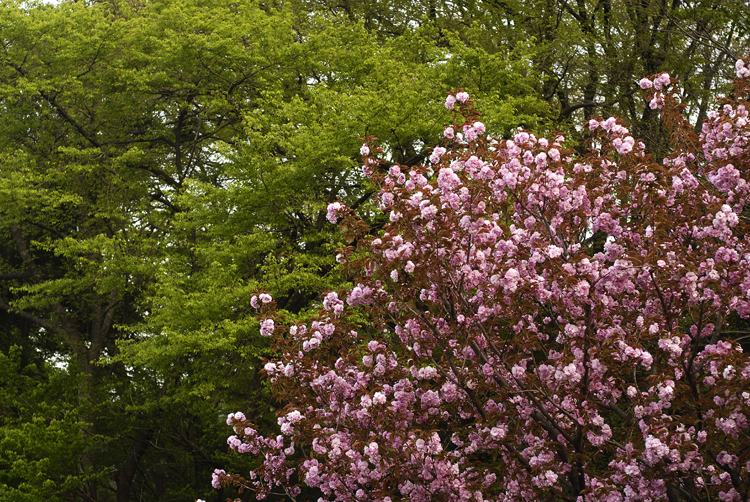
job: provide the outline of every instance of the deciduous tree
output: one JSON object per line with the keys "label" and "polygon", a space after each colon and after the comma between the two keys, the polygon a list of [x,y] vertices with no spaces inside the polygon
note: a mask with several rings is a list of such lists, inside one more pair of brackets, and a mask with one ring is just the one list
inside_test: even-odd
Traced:
{"label": "deciduous tree", "polygon": [[532,500],[718,500],[745,502],[750,495],[750,360],[728,320],[750,316],[750,254],[744,210],[748,200],[748,107],[750,69],[739,59],[733,95],[710,112],[699,139],[684,116],[677,81],[664,73],[640,82],[650,109],[658,112],[671,134],[671,150],[658,162],[617,118],[589,120],[587,154],[578,157],[566,148],[563,134],[545,138],[523,131],[506,140],[489,137],[466,92],[451,93],[445,106],[456,111],[456,121],[445,130],[446,144],[434,148],[427,164],[414,167],[392,165],[386,174],[378,170],[378,147],[370,138],[363,148],[364,167],[379,187],[380,207],[391,221],[375,238],[349,208],[338,202],[328,205],[328,214],[357,245],[342,250],[340,257],[361,274],[355,287],[326,294],[319,317],[312,322],[287,324],[265,292],[251,299],[261,318],[261,334],[275,338],[278,357],[264,364],[274,392],[289,405],[277,415],[281,433],[264,437],[240,411],[227,417],[235,433],[228,441],[233,450],[262,459],[262,465],[245,477],[216,470],[213,483],[254,490],[260,498],[274,492],[298,501],[302,485],[319,489],[324,501]]}

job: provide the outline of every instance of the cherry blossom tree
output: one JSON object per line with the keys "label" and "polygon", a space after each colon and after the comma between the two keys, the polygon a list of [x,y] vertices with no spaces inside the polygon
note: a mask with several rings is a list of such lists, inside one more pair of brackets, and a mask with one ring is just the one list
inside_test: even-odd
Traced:
{"label": "cherry blossom tree", "polygon": [[362,149],[365,171],[380,188],[379,202],[391,221],[378,236],[369,235],[366,225],[340,203],[329,205],[329,220],[339,223],[353,243],[338,258],[360,274],[356,287],[326,296],[318,320],[288,326],[267,294],[255,301],[264,334],[275,338],[278,357],[264,366],[278,399],[290,404],[278,415],[279,435],[264,438],[240,411],[227,417],[235,433],[228,441],[232,450],[261,458],[260,467],[245,476],[215,471],[214,486],[233,484],[262,498],[276,492],[298,501],[303,486],[319,489],[321,501],[646,501],[750,501],[750,359],[729,327],[750,316],[750,241],[746,205],[750,196],[749,68],[740,59],[733,95],[711,112],[698,137],[682,114],[678,82],[665,73],[639,82],[652,109],[660,110],[665,127],[672,130],[670,155],[654,159],[617,118],[590,120],[586,155],[576,157],[560,135],[543,139],[523,130],[508,140],[489,138],[467,92],[450,93],[445,106],[455,111],[455,124],[445,129],[445,141],[422,168],[387,167],[373,138]]}

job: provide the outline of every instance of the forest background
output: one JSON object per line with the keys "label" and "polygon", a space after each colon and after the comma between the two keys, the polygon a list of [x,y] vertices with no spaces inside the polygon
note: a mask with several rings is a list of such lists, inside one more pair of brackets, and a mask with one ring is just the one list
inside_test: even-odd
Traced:
{"label": "forest background", "polygon": [[745,53],[750,37],[750,12],[745,1],[584,0],[382,1],[119,0],[46,4],[1,0],[0,5],[0,501],[157,501],[222,500],[234,494],[210,489],[211,473],[217,465],[239,473],[255,460],[227,454],[226,414],[242,409],[254,423],[273,430],[278,404],[263,384],[261,360],[272,355],[248,303],[253,292],[265,288],[292,319],[307,319],[320,308],[320,294],[348,284],[334,257],[343,239],[325,217],[327,204],[339,199],[366,216],[375,231],[383,221],[370,200],[375,191],[359,170],[361,137],[377,136],[391,161],[407,165],[421,164],[439,141],[449,116],[443,105],[447,91],[464,88],[471,93],[491,134],[506,135],[522,127],[542,133],[563,129],[574,148],[579,142],[575,125],[592,115],[619,116],[657,157],[669,144],[658,117],[643,100],[637,82],[641,77],[666,70],[683,83],[688,115],[698,131],[709,107],[731,81],[734,61]]}

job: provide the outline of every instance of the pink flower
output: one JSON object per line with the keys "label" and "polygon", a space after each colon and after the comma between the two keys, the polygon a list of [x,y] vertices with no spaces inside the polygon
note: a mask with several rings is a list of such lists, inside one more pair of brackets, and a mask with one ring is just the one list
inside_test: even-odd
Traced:
{"label": "pink flower", "polygon": [[668,86],[671,82],[671,79],[668,73],[662,73],[653,81],[653,85],[655,89],[661,89]]}
{"label": "pink flower", "polygon": [[446,149],[442,147],[435,147],[430,157],[430,162],[434,164],[439,162],[442,155],[446,154]]}
{"label": "pink flower", "polygon": [[652,110],[659,109],[663,108],[664,104],[664,100],[663,95],[659,94],[661,93],[656,93],[650,102],[649,101],[649,106]]}
{"label": "pink flower", "polygon": [[456,95],[455,99],[461,103],[464,103],[469,100],[469,94],[466,92],[462,91],[457,94]]}
{"label": "pink flower", "polygon": [[650,79],[646,78],[644,78],[639,81],[640,88],[644,90],[653,87],[653,83]]}
{"label": "pink flower", "polygon": [[323,305],[324,309],[329,310],[333,310],[336,317],[338,317],[343,311],[344,303],[339,298],[337,292],[331,292],[326,295],[323,301]]}
{"label": "pink flower", "polygon": [[337,222],[338,217],[344,208],[344,206],[339,202],[335,202],[327,205],[327,217],[328,221],[334,224]]}
{"label": "pink flower", "polygon": [[623,139],[619,138],[615,138],[612,143],[619,155],[624,155],[631,152],[635,143],[634,139],[630,136]]}
{"label": "pink flower", "polygon": [[543,168],[547,166],[547,154],[544,152],[540,152],[535,158],[535,162],[538,167]]}
{"label": "pink flower", "polygon": [[456,102],[456,97],[452,95],[448,95],[445,102],[445,107],[449,110],[453,110]]}
{"label": "pink flower", "polygon": [[229,414],[226,421],[227,425],[232,425],[236,421],[244,421],[246,418],[244,414],[244,413],[238,411],[238,412]]}
{"label": "pink flower", "polygon": [[275,325],[273,319],[266,319],[262,321],[261,320],[260,334],[266,337],[270,336],[274,333]]}
{"label": "pink flower", "polygon": [[360,149],[360,153],[362,156],[366,156],[370,154],[370,150],[367,144],[364,144]]}
{"label": "pink flower", "polygon": [[219,481],[219,476],[226,473],[224,470],[220,469],[215,469],[212,475],[212,486],[216,489],[220,489],[221,485]]}

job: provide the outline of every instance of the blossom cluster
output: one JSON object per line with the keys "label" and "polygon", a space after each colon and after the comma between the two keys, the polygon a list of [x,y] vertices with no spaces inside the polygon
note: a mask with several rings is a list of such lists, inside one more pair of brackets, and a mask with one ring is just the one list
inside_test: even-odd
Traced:
{"label": "blossom cluster", "polygon": [[[588,122],[589,152],[576,157],[560,134],[547,139],[522,130],[509,139],[489,138],[466,92],[451,93],[445,103],[457,116],[426,166],[415,168],[392,165],[371,175],[380,188],[379,203],[391,222],[376,236],[358,235],[359,250],[343,249],[339,258],[360,274],[355,286],[342,293],[327,293],[318,319],[285,327],[265,309],[261,316],[261,333],[274,336],[279,357],[264,366],[279,399],[289,404],[278,416],[279,435],[264,438],[239,412],[228,417],[235,433],[228,441],[231,450],[259,456],[263,464],[242,481],[217,471],[215,483],[240,482],[262,498],[279,486],[293,501],[302,487],[317,490],[321,501],[514,501],[541,500],[612,501],[701,500],[750,501],[750,358],[727,328],[728,319],[750,317],[750,230],[742,215],[747,196],[748,146],[747,104],[739,97],[710,113],[699,139],[685,134],[658,164],[619,119],[596,117]],[[676,80],[664,74],[640,81],[648,101],[665,116],[665,123],[684,132],[692,130],[680,113]],[[328,207],[329,221],[356,219],[338,201]],[[737,66],[741,87],[750,73],[743,62]]]}
{"label": "blossom cluster", "polygon": [[672,78],[666,73],[662,73],[654,79],[643,78],[639,83],[640,87],[644,90],[653,88],[656,91],[652,93],[652,97],[649,103],[649,107],[653,110],[663,108],[665,103],[664,100],[666,95],[666,90],[672,82]]}

